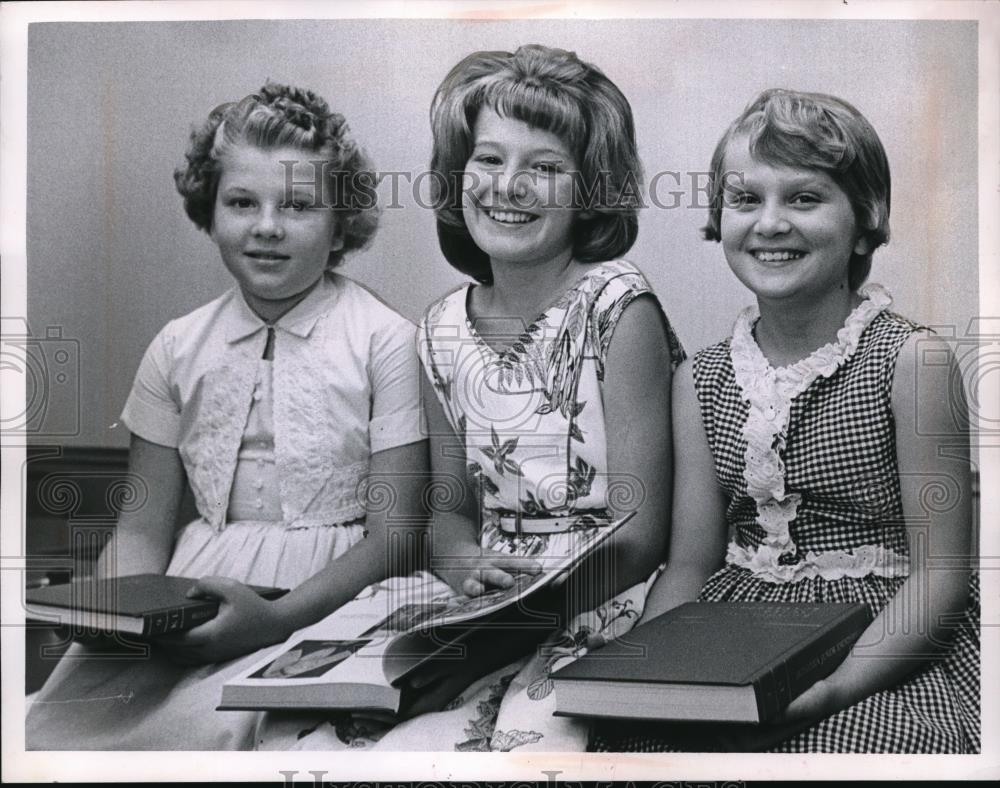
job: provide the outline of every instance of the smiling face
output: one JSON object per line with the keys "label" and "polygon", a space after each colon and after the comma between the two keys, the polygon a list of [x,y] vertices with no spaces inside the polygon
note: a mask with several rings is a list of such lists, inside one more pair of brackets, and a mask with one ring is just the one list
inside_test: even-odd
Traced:
{"label": "smiling face", "polygon": [[[264,320],[274,321],[290,309],[316,285],[325,271],[330,251],[341,244],[335,215],[313,191],[313,165],[309,162],[307,153],[295,148],[262,149],[240,143],[224,153],[210,235],[219,247],[224,264],[237,281],[248,305]],[[286,194],[286,168],[281,161],[295,161],[292,177],[293,192]]]}
{"label": "smiling face", "polygon": [[869,243],[862,237],[849,197],[829,175],[821,170],[771,165],[752,158],[745,136],[731,141],[725,157],[727,180],[720,232],[726,258],[735,275],[761,299],[774,300],[793,298],[816,300],[847,286],[851,254],[867,254]]}
{"label": "smiling face", "polygon": [[463,195],[463,218],[473,240],[490,258],[493,264],[542,264],[557,260],[569,260],[572,254],[575,211],[573,207],[574,175],[577,165],[565,142],[553,133],[535,128],[519,120],[503,117],[485,107],[480,111],[474,127],[474,148],[465,168]]}

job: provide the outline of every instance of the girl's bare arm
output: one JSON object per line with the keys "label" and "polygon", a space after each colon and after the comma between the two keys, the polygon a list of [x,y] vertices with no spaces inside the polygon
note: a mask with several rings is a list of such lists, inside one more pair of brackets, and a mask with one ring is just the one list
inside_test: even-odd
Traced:
{"label": "girl's bare arm", "polygon": [[712,453],[704,429],[692,374],[691,359],[682,363],[675,372],[673,387],[673,434],[674,458],[672,526],[666,567],[648,595],[642,620],[649,620],[683,603],[695,600],[708,577],[723,565],[726,550],[725,497],[717,481]]}
{"label": "girl's bare arm", "polygon": [[129,474],[135,479],[130,482],[138,485],[137,495],[146,501],[137,510],[121,513],[113,536],[97,561],[96,576],[101,578],[150,573],[163,574],[169,563],[173,548],[176,523],[185,481],[184,469],[177,449],[153,443],[132,434],[129,459]]}
{"label": "girl's bare arm", "polygon": [[[949,621],[963,611],[967,598],[969,571],[975,556],[971,523],[971,491],[966,406],[960,378],[946,342],[921,334],[913,334],[901,350],[896,366],[892,391],[898,465],[903,509],[909,539],[910,561],[909,577],[864,633],[850,656],[828,677],[799,697],[786,712],[787,717],[826,715],[853,704],[878,691],[894,686],[944,647],[950,638]],[[927,364],[921,357],[929,351],[937,361],[946,358],[949,364]]]}

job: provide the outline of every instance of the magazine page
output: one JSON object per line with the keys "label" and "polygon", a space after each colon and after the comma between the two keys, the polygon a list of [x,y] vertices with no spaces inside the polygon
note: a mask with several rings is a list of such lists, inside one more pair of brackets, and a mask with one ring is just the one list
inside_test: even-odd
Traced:
{"label": "magazine page", "polygon": [[578,538],[570,543],[563,553],[534,556],[542,565],[542,571],[535,575],[522,574],[515,576],[515,583],[507,588],[495,589],[474,597],[459,595],[448,599],[444,608],[414,625],[413,629],[427,630],[433,628],[452,625],[491,615],[524,598],[540,588],[556,582],[560,577],[564,576],[631,519],[635,513],[631,513],[609,524],[582,528],[577,532]]}
{"label": "magazine page", "polygon": [[[607,525],[583,528],[562,554],[539,557],[544,570],[536,575],[518,574],[512,587],[494,590],[475,597],[459,595],[434,576],[424,573],[405,578],[393,578],[371,586],[355,600],[316,624],[299,631],[255,665],[238,682],[245,685],[294,686],[306,681],[317,683],[341,682],[383,684],[399,678],[398,669],[387,679],[382,660],[392,642],[408,634],[429,631],[487,617],[511,605],[566,574],[629,520],[632,514]],[[447,646],[447,642],[434,643],[433,651]]]}
{"label": "magazine page", "polygon": [[[345,682],[355,684],[387,685],[382,668],[382,655],[392,639],[447,607],[447,599],[454,594],[446,584],[426,572],[408,577],[392,579],[371,585],[359,597],[317,623],[296,632],[282,644],[272,649],[240,677],[225,686],[255,687],[267,693],[274,688]],[[224,689],[223,706],[232,700]]]}

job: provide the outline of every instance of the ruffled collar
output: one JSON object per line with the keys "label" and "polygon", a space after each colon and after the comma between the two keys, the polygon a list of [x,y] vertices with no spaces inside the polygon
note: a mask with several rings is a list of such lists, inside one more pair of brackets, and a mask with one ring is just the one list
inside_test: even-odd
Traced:
{"label": "ruffled collar", "polygon": [[758,390],[762,380],[775,381],[787,385],[802,386],[799,393],[809,386],[801,384],[808,379],[809,384],[818,377],[829,377],[846,361],[853,355],[861,335],[874,318],[892,304],[891,295],[879,284],[870,284],[860,291],[864,299],[848,316],[843,327],[838,331],[836,340],[817,349],[807,357],[785,367],[773,368],[761,351],[753,335],[753,328],[760,315],[757,306],[750,306],[743,310],[736,320],[731,343],[731,355],[739,379],[741,370],[756,373],[753,380],[738,381],[745,394],[750,390]]}
{"label": "ruffled collar", "polygon": [[849,314],[835,341],[818,349],[807,357],[793,364],[775,369],[771,366],[755,341],[752,331],[759,314],[757,307],[748,307],[737,318],[730,346],[730,354],[737,384],[750,409],[742,430],[747,443],[744,471],[748,494],[756,501],[758,513],[757,521],[766,533],[765,543],[761,547],[775,562],[780,555],[796,552],[789,533],[789,524],[795,517],[801,496],[785,492],[785,467],[782,459],[792,400],[808,388],[819,377],[828,378],[854,355],[861,336],[870,323],[893,302],[888,292],[879,285],[870,284],[860,292],[866,299]]}

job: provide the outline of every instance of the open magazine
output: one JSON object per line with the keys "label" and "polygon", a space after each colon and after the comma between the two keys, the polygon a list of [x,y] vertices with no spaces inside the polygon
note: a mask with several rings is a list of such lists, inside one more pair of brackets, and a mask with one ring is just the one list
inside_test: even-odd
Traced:
{"label": "open magazine", "polygon": [[300,630],[241,675],[224,684],[219,709],[274,709],[371,710],[392,715],[399,712],[402,680],[415,669],[430,659],[462,659],[462,641],[474,632],[490,627],[533,626],[552,628],[553,618],[532,612],[526,602],[538,592],[562,581],[574,568],[631,518],[632,513],[610,524],[583,528],[568,543],[564,554],[533,556],[543,567],[537,575],[517,575],[513,586],[472,597],[457,595],[442,581],[426,573],[375,584],[347,605],[316,624]]}

